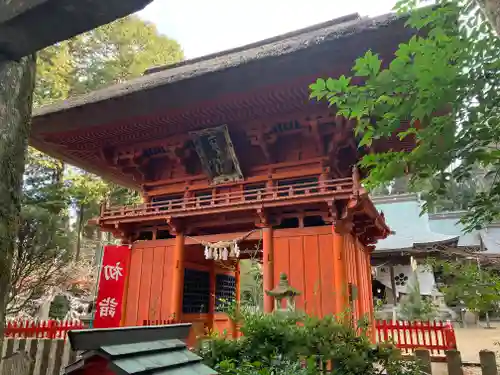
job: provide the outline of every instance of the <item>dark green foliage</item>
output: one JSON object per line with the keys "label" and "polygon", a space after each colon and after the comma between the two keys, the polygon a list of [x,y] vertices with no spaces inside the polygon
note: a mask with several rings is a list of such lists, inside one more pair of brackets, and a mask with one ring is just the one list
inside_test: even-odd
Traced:
{"label": "dark green foliage", "polygon": [[[177,42],[159,33],[154,25],[143,21],[133,15],[116,21],[47,48],[38,54],[37,67],[37,77],[34,100],[35,106],[41,106],[95,90],[111,84],[125,81],[142,75],[147,68],[177,62],[183,59],[183,51]],[[27,174],[26,183],[30,200],[44,206],[58,204],[62,210],[70,208],[76,212],[75,228],[68,228],[74,238],[74,253],[76,259],[94,252],[101,247],[102,241],[112,241],[110,236],[104,237],[97,227],[87,225],[88,220],[99,215],[100,205],[106,201],[112,205],[128,205],[140,202],[140,197],[137,192],[110,183],[90,173],[66,166],[54,159],[30,149],[30,161],[28,168],[38,173],[32,176]],[[46,174],[41,180],[39,173],[44,170],[56,172],[60,178],[58,186],[52,183],[47,184]],[[48,192],[55,201],[46,200]]]}
{"label": "dark green foliage", "polygon": [[429,259],[428,262],[435,270],[439,270],[442,279],[440,289],[444,294],[446,303],[452,305],[463,304],[468,310],[481,313],[490,312],[497,307],[500,300],[500,277],[497,272],[486,268],[481,268],[479,264],[474,260],[466,260],[462,259],[458,261],[448,260]]}
{"label": "dark green foliage", "polygon": [[[355,134],[360,138],[359,147],[366,152],[359,165],[369,174],[364,184],[370,187],[388,183],[409,173],[412,185],[423,187],[430,206],[441,200],[455,183],[461,184],[474,178],[474,173],[478,168],[485,171],[486,187],[472,191],[468,213],[462,219],[468,231],[500,218],[500,182],[497,177],[500,167],[500,154],[497,147],[500,141],[500,109],[498,97],[500,90],[500,42],[475,1],[440,0],[437,7],[415,9],[422,2],[417,0],[400,0],[397,9],[402,12],[413,10],[407,23],[409,27],[420,30],[421,34],[399,45],[393,61],[385,67],[380,57],[370,51],[355,61],[351,77],[320,79],[310,86],[312,99],[325,100],[338,109],[338,113],[356,121]],[[373,141],[385,140],[394,136],[407,141],[416,140],[417,147],[410,152],[391,151],[380,153],[368,153]],[[400,123],[408,121],[410,128],[402,128]]]}
{"label": "dark green foliage", "polygon": [[238,321],[241,326],[242,337],[236,340],[232,340],[215,336],[201,342],[198,350],[207,365],[222,374],[321,374],[326,362],[330,361],[335,365],[332,374],[355,374],[374,375],[379,374],[381,368],[389,369],[391,374],[416,374],[414,363],[398,362],[398,353],[389,345],[374,346],[366,334],[366,322],[359,322],[354,328],[351,324],[339,322],[334,316],[322,318],[311,317],[300,313],[280,313],[268,314],[247,312],[243,309],[238,316]]}
{"label": "dark green foliage", "polygon": [[20,217],[20,223],[17,233],[16,249],[14,254],[11,283],[11,292],[8,300],[7,313],[13,315],[23,312],[28,313],[33,312],[37,306],[35,302],[45,292],[52,287],[59,286],[67,280],[68,276],[64,269],[72,257],[69,248],[69,239],[64,227],[65,223],[64,218],[36,205],[23,205]]}
{"label": "dark green foliage", "polygon": [[64,183],[63,177],[64,171],[64,164],[34,149],[29,149],[26,162],[25,169],[23,189],[23,203],[27,205],[35,205],[57,215],[67,215],[67,210],[69,202],[68,190]]}
{"label": "dark green foliage", "polygon": [[146,69],[156,66],[174,63],[183,59],[183,51],[177,42],[159,33],[153,24],[143,21],[136,16],[132,15],[103,26],[63,42],[58,43],[39,52],[37,64],[38,68],[34,102],[36,107],[65,99],[70,96],[79,95],[116,83],[122,82],[142,75]]}
{"label": "dark green foliage", "polygon": [[263,307],[263,282],[262,267],[259,262],[252,260],[244,260],[240,261],[241,277],[241,301],[242,305],[262,309]]}

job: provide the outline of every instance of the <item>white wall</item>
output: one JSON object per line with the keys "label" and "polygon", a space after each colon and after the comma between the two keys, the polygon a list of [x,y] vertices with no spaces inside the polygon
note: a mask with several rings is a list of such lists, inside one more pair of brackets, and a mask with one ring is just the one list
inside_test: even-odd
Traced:
{"label": "white wall", "polygon": [[[424,295],[431,295],[436,286],[434,275],[432,271],[423,265],[417,265],[417,275],[420,286],[421,294]],[[411,276],[412,270],[410,265],[394,265],[394,274],[396,282],[401,282],[405,285],[396,285],[396,294],[398,297],[400,293],[408,293],[408,285],[411,281]],[[390,266],[378,266],[374,279],[378,280],[388,289],[392,290],[390,275]]]}

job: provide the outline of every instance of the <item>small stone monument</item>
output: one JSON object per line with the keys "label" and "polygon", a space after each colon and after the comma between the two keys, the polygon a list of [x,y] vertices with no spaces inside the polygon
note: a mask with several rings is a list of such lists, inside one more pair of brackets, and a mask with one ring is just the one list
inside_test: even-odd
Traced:
{"label": "small stone monument", "polygon": [[[295,311],[295,297],[301,294],[299,291],[294,288],[289,284],[287,275],[284,273],[280,273],[280,280],[277,286],[272,290],[266,292],[266,294],[274,298],[275,304],[275,311]],[[282,301],[284,298],[286,301],[286,307],[284,310],[282,307]]]}

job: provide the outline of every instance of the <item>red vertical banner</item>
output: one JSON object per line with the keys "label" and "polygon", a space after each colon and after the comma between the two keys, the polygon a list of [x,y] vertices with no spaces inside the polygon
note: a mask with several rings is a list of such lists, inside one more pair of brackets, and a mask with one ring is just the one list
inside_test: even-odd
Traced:
{"label": "red vertical banner", "polygon": [[125,284],[125,279],[128,272],[131,249],[127,246],[108,245],[104,247],[103,255],[100,273],[98,290],[95,309],[95,314],[93,324],[93,328],[106,328],[119,327],[120,325],[123,307],[123,300]]}

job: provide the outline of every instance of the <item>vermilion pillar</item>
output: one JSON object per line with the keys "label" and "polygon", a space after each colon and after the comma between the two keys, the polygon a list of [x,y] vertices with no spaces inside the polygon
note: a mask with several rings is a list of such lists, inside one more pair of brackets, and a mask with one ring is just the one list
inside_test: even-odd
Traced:
{"label": "vermilion pillar", "polygon": [[[374,310],[373,295],[371,289],[370,289],[368,295],[368,306],[370,310],[369,314],[370,324],[370,336],[372,340],[373,343],[376,343],[376,336],[375,317]],[[370,287],[373,285],[372,276],[372,271],[370,259],[369,252],[368,253],[366,264],[367,279]],[[367,249],[365,251],[369,251]]]}
{"label": "vermilion pillar", "polygon": [[334,227],[333,229],[333,246],[334,262],[333,267],[334,275],[335,297],[335,309],[336,313],[344,313],[348,305],[348,291],[345,253],[344,240],[343,235],[336,232]]}
{"label": "vermilion pillar", "polygon": [[274,258],[273,230],[272,227],[264,227],[263,230],[263,278],[264,300],[264,312],[269,313],[273,311],[274,303],[272,297],[267,295],[266,291],[271,291],[274,287],[274,266],[273,262]]}
{"label": "vermilion pillar", "polygon": [[364,255],[363,249],[360,244],[356,242],[355,252],[356,270],[356,278],[357,298],[354,302],[356,309],[357,314],[356,318],[358,319],[362,318],[365,314],[369,314],[368,307],[366,303],[365,295],[362,291],[364,292],[363,288],[365,288],[364,282],[366,275],[366,268],[364,267],[365,263],[363,259]]}
{"label": "vermilion pillar", "polygon": [[175,238],[174,259],[174,265],[172,285],[172,313],[173,317],[176,321],[180,321],[182,318],[183,290],[184,278],[184,267],[185,251],[184,247],[185,241],[184,233],[178,231]]}
{"label": "vermilion pillar", "polygon": [[[241,261],[237,260],[235,266],[235,284],[236,288],[235,293],[235,298],[237,313],[239,312],[240,304],[240,286],[241,282],[240,273],[240,262]],[[239,337],[239,331],[238,326],[234,320],[232,323],[233,335],[232,333],[233,338],[235,338]]]}
{"label": "vermilion pillar", "polygon": [[210,321],[208,322],[209,326],[209,327],[212,331],[214,328],[215,316],[215,309],[216,303],[215,305],[216,283],[216,278],[215,263],[214,259],[209,261],[210,266],[209,270],[210,284],[210,292],[209,307],[209,311]]}

